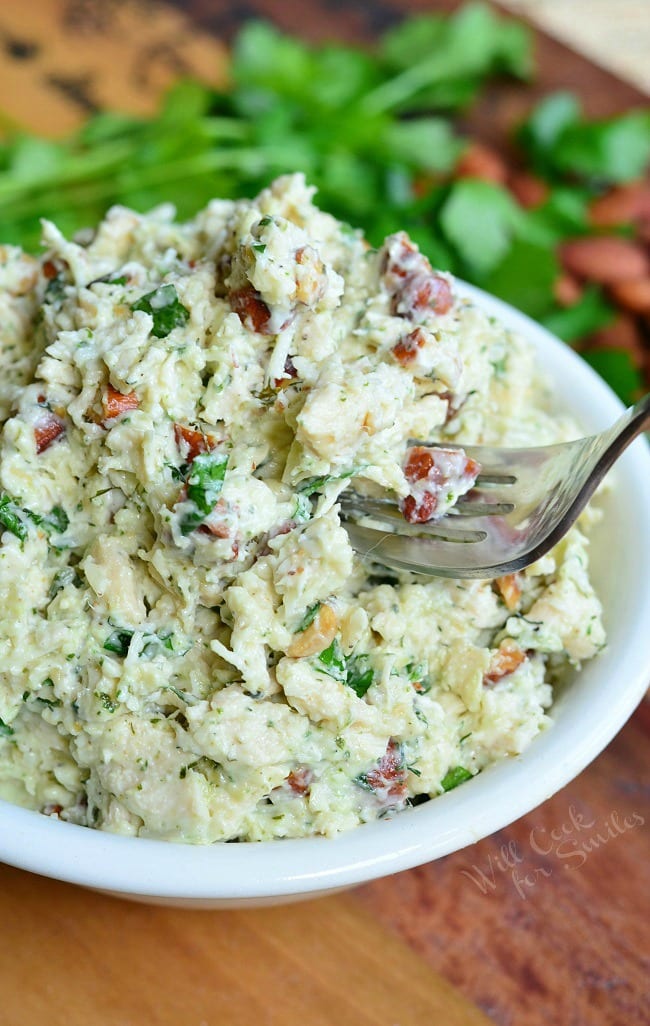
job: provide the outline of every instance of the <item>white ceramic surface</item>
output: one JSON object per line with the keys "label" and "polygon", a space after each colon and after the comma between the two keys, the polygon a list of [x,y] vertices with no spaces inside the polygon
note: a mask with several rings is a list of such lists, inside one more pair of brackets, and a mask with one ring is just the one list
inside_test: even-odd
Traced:
{"label": "white ceramic surface", "polygon": [[[604,500],[605,517],[594,533],[592,547],[593,578],[604,604],[609,647],[585,666],[553,706],[554,724],[519,757],[494,765],[457,789],[391,819],[365,825],[333,839],[318,838],[198,847],[107,834],[62,822],[0,801],[0,861],[48,876],[142,901],[212,908],[263,904],[312,897],[416,866],[458,850],[503,827],[530,811],[575,777],[603,749],[631,714],[650,682],[650,447],[639,438],[615,467],[616,487]],[[558,406],[569,408],[589,433],[607,427],[621,413],[622,405],[600,378],[565,346],[527,318],[496,299],[463,284],[462,291],[476,299],[490,313],[532,340],[557,391]]]}

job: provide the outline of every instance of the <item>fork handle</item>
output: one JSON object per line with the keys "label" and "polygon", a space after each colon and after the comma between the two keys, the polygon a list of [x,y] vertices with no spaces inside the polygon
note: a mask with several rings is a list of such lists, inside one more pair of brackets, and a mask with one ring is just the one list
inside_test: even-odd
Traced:
{"label": "fork handle", "polygon": [[621,453],[643,430],[650,429],[650,392],[632,406],[626,412],[615,424],[612,433],[616,439],[620,441],[620,447],[616,446]]}
{"label": "fork handle", "polygon": [[[631,442],[646,429],[650,429],[650,392],[622,415],[609,430],[604,432],[599,436],[593,437],[592,441],[596,443],[596,452],[601,452],[593,472],[591,485],[587,491],[587,499],[591,496],[597,486],[614,463]],[[590,439],[584,439],[588,443]]]}

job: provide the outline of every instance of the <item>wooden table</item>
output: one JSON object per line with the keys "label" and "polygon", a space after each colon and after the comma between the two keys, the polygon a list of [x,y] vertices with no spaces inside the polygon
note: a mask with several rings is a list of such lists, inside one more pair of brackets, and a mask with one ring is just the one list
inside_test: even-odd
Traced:
{"label": "wooden table", "polygon": [[[540,808],[491,838],[432,864],[361,887],[348,895],[279,909],[214,913],[180,911],[127,904],[0,866],[0,1023],[4,1026],[248,1026],[253,1023],[288,1026],[479,1026],[491,1020],[501,1026],[641,1026],[647,1022],[648,880],[647,864],[650,708],[645,704],[592,766]],[[0,10],[1,82],[4,78],[3,108],[43,130],[66,130],[87,110],[108,101],[145,109],[164,82],[187,68],[219,80],[224,72],[223,51],[207,33],[197,33],[180,14],[133,0],[94,3],[89,0],[35,0]],[[637,92],[551,40],[538,36],[540,76],[534,88],[494,86],[467,119],[468,129],[504,149],[508,128],[541,93],[560,86],[580,92],[590,113],[607,115],[644,102]],[[315,39],[336,35],[364,40],[408,10],[432,8],[425,0],[361,3],[262,0],[240,5],[204,0],[175,4],[192,15],[194,25],[227,40],[245,13],[264,12],[282,26]],[[142,74],[142,53],[148,54],[148,75]]]}

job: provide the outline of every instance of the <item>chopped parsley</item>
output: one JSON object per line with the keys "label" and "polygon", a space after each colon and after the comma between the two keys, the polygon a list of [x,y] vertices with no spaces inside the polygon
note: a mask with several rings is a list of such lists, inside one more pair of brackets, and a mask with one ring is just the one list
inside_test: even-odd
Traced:
{"label": "chopped parsley", "polygon": [[59,506],[55,506],[48,514],[37,514],[27,510],[25,511],[32,521],[43,528],[49,533],[64,533],[67,529],[69,525],[69,518],[65,510]]}
{"label": "chopped parsley", "polygon": [[112,699],[110,695],[104,692],[95,692],[95,695],[99,700],[103,708],[110,713],[114,713],[117,709],[117,703]]}
{"label": "chopped parsley", "polygon": [[103,648],[108,651],[123,657],[127,655],[134,631],[126,629],[119,629],[113,631],[104,642]]}
{"label": "chopped parsley", "polygon": [[11,726],[7,724],[0,717],[0,737],[9,737],[14,734],[14,730]]}
{"label": "chopped parsley", "polygon": [[349,687],[361,698],[365,695],[374,681],[374,672],[370,664],[368,656],[362,654],[351,658],[347,660],[341,648],[339,641],[335,638],[329,646],[318,657],[318,669],[332,677],[344,683]]}
{"label": "chopped parsley", "polygon": [[321,602],[317,602],[308,608],[304,616],[296,630],[296,633],[304,632],[313,622],[321,606]]}
{"label": "chopped parsley", "polygon": [[311,477],[306,479],[298,484],[298,492],[304,496],[308,497],[317,492],[320,492],[328,484],[348,478],[352,477],[356,470],[352,469],[339,475],[326,475]]}
{"label": "chopped parsley", "polygon": [[0,497],[0,522],[6,529],[12,533],[22,541],[26,539],[28,531],[27,527],[22,518],[23,511],[10,496],[3,494]]}
{"label": "chopped parsley", "polygon": [[132,311],[144,311],[152,316],[153,322],[151,333],[158,338],[167,337],[174,328],[184,326],[190,318],[189,310],[180,302],[174,284],[166,284],[141,297],[138,301],[131,305]]}
{"label": "chopped parsley", "polygon": [[187,484],[187,499],[194,504],[195,510],[186,513],[181,522],[181,531],[184,535],[189,533],[202,524],[205,519],[212,511],[221,492],[228,462],[228,456],[218,452],[208,452],[197,455],[193,462]]}
{"label": "chopped parsley", "polygon": [[346,660],[339,643],[338,639],[335,638],[332,642],[318,657],[321,669],[330,676],[337,680],[347,682],[347,675]]}
{"label": "chopped parsley", "polygon": [[441,782],[441,786],[445,792],[453,789],[473,776],[472,772],[461,766],[457,766],[448,770]]}
{"label": "chopped parsley", "polygon": [[358,655],[349,660],[347,666],[346,684],[353,689],[359,698],[362,698],[367,692],[374,681],[374,672],[369,662],[369,657],[366,655]]}
{"label": "chopped parsley", "polygon": [[49,597],[52,599],[62,590],[70,584],[77,588],[81,587],[83,582],[76,569],[71,566],[66,566],[59,569],[55,574],[49,589]]}

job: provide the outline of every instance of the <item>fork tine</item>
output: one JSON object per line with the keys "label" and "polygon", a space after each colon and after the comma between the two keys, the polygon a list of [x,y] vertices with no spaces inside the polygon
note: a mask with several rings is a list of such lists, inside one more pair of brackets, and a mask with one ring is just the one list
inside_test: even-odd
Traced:
{"label": "fork tine", "polygon": [[[339,497],[344,511],[358,517],[370,517],[401,531],[411,526],[415,526],[429,533],[443,518],[416,525],[411,525],[406,521],[394,500],[388,498],[359,496],[352,492],[345,492]],[[451,520],[469,517],[504,516],[515,510],[515,504],[507,501],[497,502],[482,501],[483,497],[479,494],[475,495],[472,491],[458,501],[450,514],[444,518],[451,525]]]}
{"label": "fork tine", "polygon": [[480,496],[473,497],[471,494],[457,501],[453,509],[460,516],[483,516],[506,515],[514,511],[515,507],[515,503],[506,501],[498,502],[482,502]]}
{"label": "fork tine", "polygon": [[511,474],[502,473],[495,470],[490,472],[486,467],[477,477],[475,484],[480,486],[486,484],[504,486],[515,484],[517,481],[517,477]]}
{"label": "fork tine", "polygon": [[475,523],[473,518],[460,516],[456,517],[446,516],[424,523],[412,524],[406,521],[395,504],[385,500],[364,500],[363,506],[355,506],[348,503],[342,503],[342,513],[345,520],[360,523],[369,530],[381,531],[382,526],[391,534],[412,538],[429,539],[459,543],[483,541],[487,536],[485,529],[480,523]]}

